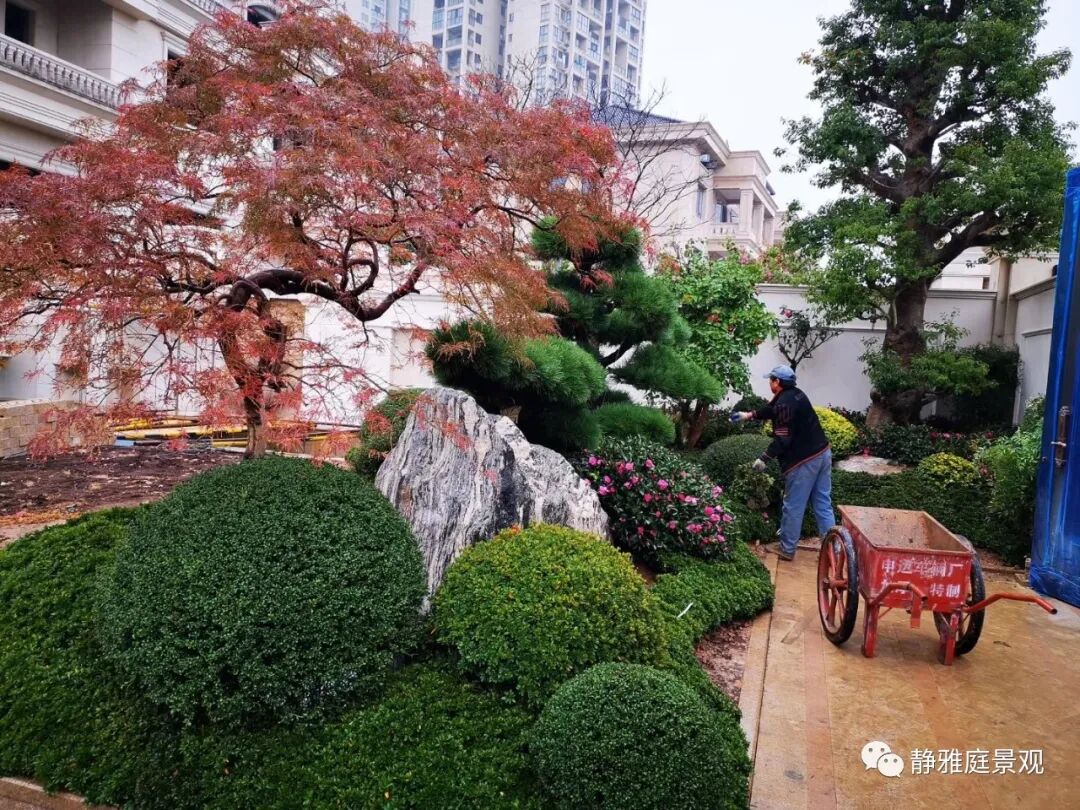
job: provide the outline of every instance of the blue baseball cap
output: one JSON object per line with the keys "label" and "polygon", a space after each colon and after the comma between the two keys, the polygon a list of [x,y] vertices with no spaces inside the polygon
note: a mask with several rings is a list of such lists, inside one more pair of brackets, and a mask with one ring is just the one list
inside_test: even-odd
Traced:
{"label": "blue baseball cap", "polygon": [[765,378],[774,378],[778,380],[785,381],[795,382],[796,375],[793,369],[786,365],[778,365],[771,370],[768,374],[764,375]]}

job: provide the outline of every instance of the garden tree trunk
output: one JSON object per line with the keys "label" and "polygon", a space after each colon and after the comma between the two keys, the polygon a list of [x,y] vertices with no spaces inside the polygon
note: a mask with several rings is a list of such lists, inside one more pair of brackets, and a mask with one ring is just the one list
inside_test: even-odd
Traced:
{"label": "garden tree trunk", "polygon": [[686,411],[689,415],[686,425],[684,437],[684,446],[691,449],[697,446],[708,423],[709,403],[699,401],[692,411],[687,403]]}
{"label": "garden tree trunk", "polygon": [[[920,280],[901,287],[893,303],[883,342],[883,350],[895,353],[903,366],[909,366],[914,358],[923,353],[926,347],[923,332],[925,309],[930,281]],[[912,389],[886,395],[876,391],[871,392],[872,404],[866,420],[869,427],[890,423],[907,424],[917,421],[922,407],[924,391]]]}
{"label": "garden tree trunk", "polygon": [[[261,405],[245,398],[245,412],[247,427],[247,443],[244,454],[244,458],[263,458],[266,454],[268,445],[266,421]],[[249,402],[253,403],[250,407]]]}

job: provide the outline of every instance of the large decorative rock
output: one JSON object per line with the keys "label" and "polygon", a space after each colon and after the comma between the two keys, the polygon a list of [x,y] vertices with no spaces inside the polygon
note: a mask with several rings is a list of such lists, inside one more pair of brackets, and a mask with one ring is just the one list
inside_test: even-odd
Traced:
{"label": "large decorative rock", "polygon": [[376,477],[376,487],[389,499],[410,524],[420,544],[426,566],[429,592],[435,593],[452,561],[467,547],[510,526],[541,522],[556,524],[606,536],[607,518],[594,491],[556,451],[529,443],[511,419],[486,413],[467,393],[447,388],[432,388],[420,399],[397,443],[383,463]]}

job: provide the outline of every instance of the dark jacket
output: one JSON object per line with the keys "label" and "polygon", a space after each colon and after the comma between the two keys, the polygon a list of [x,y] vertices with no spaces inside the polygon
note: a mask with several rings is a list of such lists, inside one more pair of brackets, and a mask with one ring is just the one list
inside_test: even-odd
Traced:
{"label": "dark jacket", "polygon": [[801,464],[820,455],[829,449],[829,443],[816,414],[806,394],[796,387],[784,388],[769,404],[754,413],[757,420],[772,420],[773,440],[763,455],[764,460],[775,459],[779,462],[782,472],[786,474]]}

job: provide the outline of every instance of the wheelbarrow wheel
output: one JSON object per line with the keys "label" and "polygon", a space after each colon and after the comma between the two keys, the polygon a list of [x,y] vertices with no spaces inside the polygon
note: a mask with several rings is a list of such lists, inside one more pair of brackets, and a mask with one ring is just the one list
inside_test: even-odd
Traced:
{"label": "wheelbarrow wheel", "polygon": [[[955,655],[962,655],[971,651],[976,646],[982,631],[986,611],[981,610],[973,613],[962,613],[960,617],[955,646]],[[985,599],[985,584],[980,562],[977,555],[973,553],[971,570],[969,594],[965,604],[972,605]],[[934,617],[935,624],[940,633],[948,633],[951,613],[935,612]]]}
{"label": "wheelbarrow wheel", "polygon": [[825,636],[837,646],[846,642],[853,632],[858,612],[858,571],[855,547],[850,535],[844,527],[836,526],[831,529],[822,540],[818,564],[818,595],[819,615]]}

